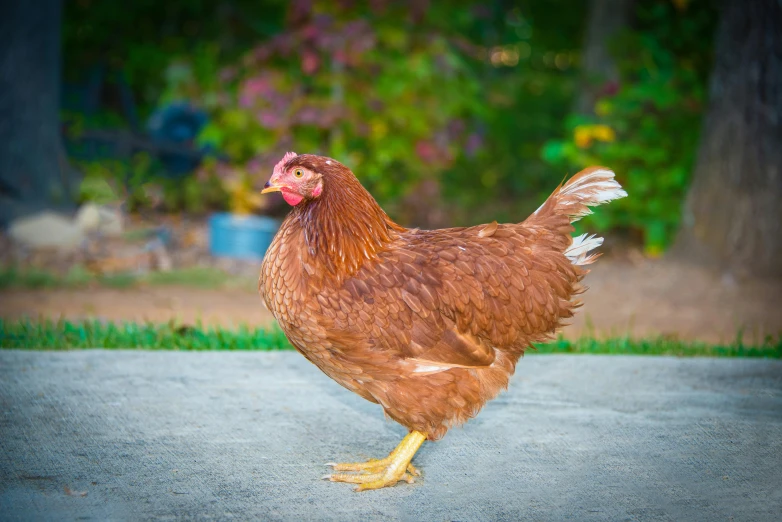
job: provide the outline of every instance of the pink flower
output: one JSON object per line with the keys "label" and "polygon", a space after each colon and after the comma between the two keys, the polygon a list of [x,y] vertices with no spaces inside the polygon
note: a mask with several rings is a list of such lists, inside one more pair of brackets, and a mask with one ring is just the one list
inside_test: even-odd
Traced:
{"label": "pink flower", "polygon": [[314,40],[321,33],[316,26],[312,24],[309,24],[302,29],[301,32],[302,37],[306,40]]}
{"label": "pink flower", "polygon": [[346,64],[348,60],[347,59],[347,55],[344,49],[340,48],[335,51],[333,55],[333,59],[337,62],[342,64]]}
{"label": "pink flower", "polygon": [[481,147],[482,147],[483,141],[480,135],[476,133],[471,133],[468,137],[465,146],[465,151],[468,157],[472,157],[476,154]]}
{"label": "pink flower", "polygon": [[254,157],[247,162],[246,166],[246,170],[251,174],[256,174],[260,172],[262,167],[261,161],[259,157]]}
{"label": "pink flower", "polygon": [[437,156],[437,152],[436,148],[432,142],[424,140],[419,140],[416,144],[415,149],[417,154],[422,161],[426,163],[432,163],[436,160]]}
{"label": "pink flower", "polygon": [[229,82],[233,80],[236,76],[237,71],[235,67],[225,67],[219,71],[219,77],[220,81],[225,82]]}
{"label": "pink flower", "polygon": [[280,116],[271,111],[267,110],[261,110],[256,113],[256,118],[260,125],[265,128],[269,129],[273,129],[279,127],[282,122]]}
{"label": "pink flower", "polygon": [[320,117],[320,111],[313,107],[304,107],[298,112],[297,116],[298,122],[301,124],[308,125],[315,124],[319,121]]}
{"label": "pink flower", "polygon": [[310,75],[314,74],[317,70],[319,66],[320,60],[317,54],[311,50],[305,49],[302,54],[302,61],[301,66],[302,70],[305,74]]}
{"label": "pink flower", "polygon": [[603,85],[598,93],[598,97],[607,96],[613,96],[617,94],[620,88],[620,83],[616,80],[612,80],[607,82]]}
{"label": "pink flower", "polygon": [[259,62],[263,62],[271,56],[272,52],[271,46],[267,44],[263,44],[255,48],[252,52],[252,56]]}
{"label": "pink flower", "polygon": [[267,94],[272,91],[270,80],[264,75],[259,75],[250,78],[243,83],[240,90],[240,106],[247,108],[253,106],[257,98],[261,95]]}

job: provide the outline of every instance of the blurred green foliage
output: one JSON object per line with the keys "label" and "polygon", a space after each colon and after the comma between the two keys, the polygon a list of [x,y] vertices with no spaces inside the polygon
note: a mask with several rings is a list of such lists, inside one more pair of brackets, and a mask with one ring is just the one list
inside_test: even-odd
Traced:
{"label": "blurred green foliage", "polygon": [[232,275],[217,268],[207,267],[193,267],[170,270],[165,272],[156,271],[143,274],[127,272],[109,273],[97,273],[89,270],[83,265],[78,264],[69,268],[66,273],[60,274],[50,271],[33,268],[0,267],[0,290],[57,289],[70,289],[96,287],[124,288],[144,286],[183,286],[206,289],[242,289],[253,288],[254,279]]}
{"label": "blurred green foliage", "polygon": [[[231,156],[232,168],[264,182],[272,165],[288,150],[315,152],[340,159],[355,171],[379,200],[390,204],[414,189],[424,179],[438,177],[465,147],[469,137],[464,119],[479,116],[482,109],[480,84],[463,57],[439,33],[422,36],[395,23],[399,16],[371,18],[371,12],[343,11],[325,2],[322,8],[311,13],[311,19],[249,50],[238,62],[208,75],[224,80],[202,92],[196,97],[208,104],[214,117],[201,138]],[[198,92],[198,87],[179,84],[184,93]],[[221,168],[209,171],[220,176]]]}
{"label": "blurred green foliage", "polygon": [[214,178],[200,179],[193,176],[172,179],[161,173],[162,167],[147,153],[136,153],[129,160],[113,159],[87,160],[75,160],[74,165],[82,172],[79,194],[80,202],[92,201],[101,204],[123,203],[129,212],[138,212],[148,210],[201,214],[209,210],[223,208],[226,203],[227,195],[221,183]]}
{"label": "blurred green foliage", "polygon": [[66,82],[79,84],[90,81],[96,69],[105,69],[112,76],[120,73],[126,77],[140,103],[141,117],[148,115],[159,102],[164,89],[164,72],[176,57],[190,56],[198,60],[206,48],[219,48],[224,59],[238,55],[255,42],[281,32],[288,2],[281,0],[233,0],[216,2],[208,0],[174,0],[164,3],[154,0],[136,0],[127,3],[109,2],[98,0],[72,0],[64,3],[64,24],[63,29],[64,63],[63,72]]}
{"label": "blurred green foliage", "polygon": [[597,100],[593,115],[571,115],[566,119],[565,139],[548,141],[542,150],[543,157],[553,165],[561,166],[572,172],[597,164],[611,167],[631,196],[600,209],[589,224],[597,229],[622,228],[639,232],[647,252],[652,255],[660,254],[673,238],[679,224],[682,201],[687,189],[696,153],[706,95],[706,81],[711,65],[712,40],[704,37],[714,29],[715,13],[690,2],[685,12],[677,11],[672,3],[658,2],[647,5],[641,2],[637,12],[637,29],[617,37],[613,47],[620,73],[619,83]]}
{"label": "blurred green foliage", "polygon": [[[212,119],[199,138],[229,156],[229,163],[206,162],[195,177],[172,183],[155,182],[163,194],[161,208],[197,212],[226,205],[246,212],[255,202],[247,194],[259,188],[286,150],[330,155],[349,165],[384,207],[402,222],[427,225],[428,215],[419,208],[442,207],[448,224],[467,224],[492,220],[522,221],[563,178],[592,163],[613,168],[631,196],[602,209],[581,226],[599,229],[621,229],[639,238],[653,254],[668,244],[676,227],[695,152],[711,62],[714,11],[708,1],[637,0],[633,27],[610,43],[621,74],[619,85],[606,87],[591,116],[574,114],[588,3],[559,0],[433,2],[349,1],[204,1],[157,3],[145,0],[126,5],[82,0],[66,4],[65,61],[70,78],[86,78],[97,62],[124,73],[142,105],[142,116],[164,102],[187,99],[208,111]],[[134,166],[125,166],[119,185],[136,208],[153,205],[155,190],[142,189],[154,176],[133,177]],[[108,178],[107,172],[95,172],[87,177]]]}

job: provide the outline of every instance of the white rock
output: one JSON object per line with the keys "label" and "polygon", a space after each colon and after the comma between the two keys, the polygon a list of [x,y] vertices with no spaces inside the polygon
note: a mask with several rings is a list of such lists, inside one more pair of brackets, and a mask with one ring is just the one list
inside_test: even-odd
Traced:
{"label": "white rock", "polygon": [[75,221],[81,229],[86,232],[90,232],[99,229],[101,222],[100,208],[99,205],[92,203],[86,203],[80,207],[76,215]]}
{"label": "white rock", "polygon": [[16,242],[30,248],[49,248],[74,249],[80,246],[85,236],[80,227],[71,219],[63,215],[49,211],[39,213],[14,220],[10,225],[8,231],[10,237]]}
{"label": "white rock", "polygon": [[123,218],[121,210],[118,208],[98,205],[94,203],[85,203],[78,211],[76,217],[76,222],[80,229],[86,233],[93,232],[99,232],[108,236],[117,236],[121,234],[123,230]]}

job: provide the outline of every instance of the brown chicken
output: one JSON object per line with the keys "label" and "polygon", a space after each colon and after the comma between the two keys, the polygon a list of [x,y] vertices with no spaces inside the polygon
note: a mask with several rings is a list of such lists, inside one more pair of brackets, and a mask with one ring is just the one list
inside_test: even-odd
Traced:
{"label": "brown chicken", "polygon": [[581,267],[597,259],[590,251],[602,244],[602,237],[572,236],[572,222],[590,213],[589,207],[626,196],[610,170],[600,167],[586,168],[557,189],[536,212],[520,224],[497,224],[436,230],[407,229],[393,222],[348,168],[331,158],[288,153],[276,166],[262,193],[279,191],[293,208],[278,232],[263,261],[259,284],[264,300],[294,347],[332,379],[368,400],[380,404],[387,415],[411,431],[386,459],[331,465],[336,472],[324,478],[358,484],[357,490],[383,488],[419,474],[410,462],[423,441],[441,439],[449,428],[466,422],[507,386],[518,360],[532,343],[546,341],[580,304],[572,299],[584,289],[578,284],[588,271]]}

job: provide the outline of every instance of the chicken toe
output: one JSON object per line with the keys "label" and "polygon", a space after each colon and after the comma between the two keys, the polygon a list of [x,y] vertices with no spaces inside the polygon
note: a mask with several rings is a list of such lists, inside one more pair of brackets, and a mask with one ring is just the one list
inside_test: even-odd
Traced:
{"label": "chicken toe", "polygon": [[[327,465],[332,467],[333,471],[351,471],[360,472],[364,474],[371,473],[376,473],[381,471],[388,467],[392,462],[392,458],[391,455],[383,459],[370,459],[364,462],[344,463],[328,463]],[[407,467],[406,471],[413,476],[420,476],[421,472],[414,466],[410,463]]]}
{"label": "chicken toe", "polygon": [[415,476],[421,476],[420,471],[411,464],[411,460],[427,437],[422,433],[414,431],[409,433],[389,456],[383,459],[371,459],[365,462],[349,463],[334,463],[330,464],[337,473],[327,475],[323,478],[336,482],[344,482],[358,484],[356,491],[381,488],[395,485],[398,481],[403,480],[413,484]]}

